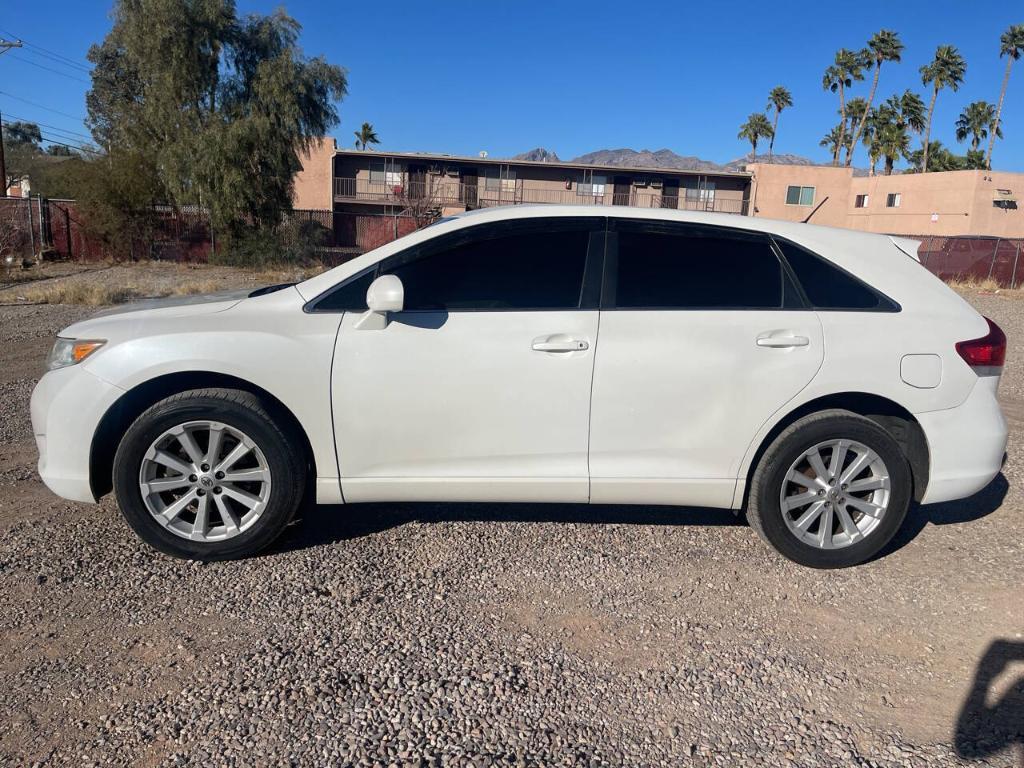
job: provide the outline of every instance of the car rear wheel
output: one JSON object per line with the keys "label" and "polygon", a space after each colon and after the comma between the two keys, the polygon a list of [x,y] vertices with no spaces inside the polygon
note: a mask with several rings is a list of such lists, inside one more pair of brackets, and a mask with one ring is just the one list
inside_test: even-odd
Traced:
{"label": "car rear wheel", "polygon": [[750,490],[747,516],[751,526],[779,552],[796,563],[817,568],[837,568],[860,564],[874,555],[892,539],[905,518],[912,494],[912,477],[907,459],[893,436],[873,420],[844,410],[829,410],[805,416],[780,433],[765,452],[755,472]]}
{"label": "car rear wheel", "polygon": [[128,523],[146,542],[165,553],[179,557],[204,560],[229,559],[253,554],[271,543],[292,518],[302,497],[306,469],[297,443],[275,421],[257,397],[247,392],[223,389],[203,389],[176,394],[159,402],[140,415],[124,436],[115,457],[114,484],[119,504]]}

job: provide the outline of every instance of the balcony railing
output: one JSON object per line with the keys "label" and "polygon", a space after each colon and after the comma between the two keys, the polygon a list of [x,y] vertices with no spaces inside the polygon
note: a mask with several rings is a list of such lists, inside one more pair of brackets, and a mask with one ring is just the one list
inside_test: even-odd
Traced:
{"label": "balcony railing", "polygon": [[461,206],[472,208],[525,204],[621,205],[637,207],[746,214],[748,209],[748,200],[704,194],[688,196],[685,189],[678,190],[680,194],[666,194],[662,191],[631,190],[628,194],[609,192],[580,194],[578,190],[549,189],[528,187],[520,180],[504,181],[496,186],[465,184],[442,177],[424,182],[378,183],[363,179],[345,178],[334,178],[334,198],[397,205],[408,205],[411,200],[425,200],[438,207]]}

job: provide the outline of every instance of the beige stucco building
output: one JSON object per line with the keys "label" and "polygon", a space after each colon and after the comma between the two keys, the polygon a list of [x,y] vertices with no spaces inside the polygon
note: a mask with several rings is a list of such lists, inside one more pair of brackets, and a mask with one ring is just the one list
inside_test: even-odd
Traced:
{"label": "beige stucco building", "polygon": [[890,234],[925,236],[975,235],[1008,238],[1024,237],[1024,211],[1018,208],[1017,197],[1024,189],[1024,174],[986,171],[981,170],[865,176],[854,176],[851,168],[825,166],[792,166],[757,163],[746,167],[752,174],[752,214],[757,216],[795,221],[809,220],[813,223]]}

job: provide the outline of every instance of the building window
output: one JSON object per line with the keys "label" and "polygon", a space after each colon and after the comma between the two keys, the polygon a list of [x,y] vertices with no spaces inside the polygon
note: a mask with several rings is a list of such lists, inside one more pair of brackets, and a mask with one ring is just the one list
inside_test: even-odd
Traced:
{"label": "building window", "polygon": [[714,205],[716,185],[714,181],[704,180],[698,178],[688,177],[683,179],[682,183],[685,191],[686,208],[691,209],[702,209],[713,210]]}
{"label": "building window", "polygon": [[867,208],[869,204],[869,194],[860,194],[855,196],[855,208]]}
{"label": "building window", "polygon": [[402,172],[394,163],[394,161],[386,159],[371,160],[370,165],[370,184],[384,186],[388,188],[402,187]]}
{"label": "building window", "polygon": [[815,188],[811,186],[788,186],[787,190],[786,201],[786,205],[794,205],[809,206],[813,205],[814,199]]}
{"label": "building window", "polygon": [[888,193],[886,200],[886,208],[895,208],[900,207],[901,201],[901,194],[897,192],[898,193]]}
{"label": "building window", "polygon": [[484,187],[486,191],[491,192],[514,193],[516,190],[516,171],[507,167],[488,167],[484,173]]}
{"label": "building window", "polygon": [[606,189],[607,177],[603,175],[593,174],[593,171],[583,171],[581,178],[577,184],[577,196],[584,196],[603,197]]}

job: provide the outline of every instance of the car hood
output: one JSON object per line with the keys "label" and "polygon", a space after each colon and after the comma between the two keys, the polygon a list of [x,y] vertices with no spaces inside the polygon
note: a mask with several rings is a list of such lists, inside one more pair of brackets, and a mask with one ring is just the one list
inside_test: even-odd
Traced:
{"label": "car hood", "polygon": [[143,300],[104,310],[61,331],[60,336],[73,338],[100,337],[111,328],[132,328],[138,330],[154,321],[193,317],[218,313],[230,309],[249,296],[251,289],[244,289],[208,294]]}

